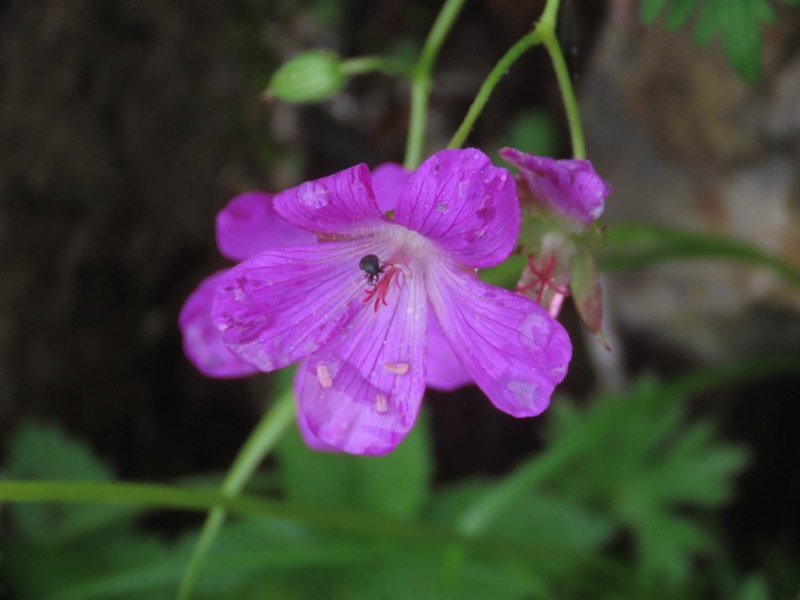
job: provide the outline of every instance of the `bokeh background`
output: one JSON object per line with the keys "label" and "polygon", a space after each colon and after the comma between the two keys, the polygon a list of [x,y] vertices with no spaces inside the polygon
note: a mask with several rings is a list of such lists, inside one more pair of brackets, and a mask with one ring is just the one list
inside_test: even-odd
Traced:
{"label": "bokeh background", "polygon": [[[380,53],[414,57],[435,17],[439,5],[421,0],[341,1],[236,0],[204,3],[187,0],[7,0],[0,3],[0,446],[29,420],[55,423],[88,443],[123,479],[167,481],[191,474],[225,470],[258,419],[269,396],[269,376],[243,381],[215,381],[204,378],[184,359],[176,319],[183,300],[203,277],[227,264],[217,253],[213,233],[214,214],[235,194],[250,189],[278,190],[359,163],[403,162],[409,86],[383,75],[359,75],[334,100],[306,107],[259,99],[273,69],[301,50],[324,46],[346,57]],[[642,26],[637,1],[585,2],[566,2],[560,32],[584,113],[590,159],[615,190],[607,204],[607,224],[630,219],[688,227],[747,240],[800,268],[800,23],[797,10],[781,8],[778,24],[764,28],[764,71],[760,84],[747,85],[734,73],[717,43],[698,50],[687,33]],[[563,390],[580,400],[593,390],[622,388],[643,371],[669,378],[703,365],[800,350],[799,292],[759,268],[716,262],[682,262],[608,276],[604,281],[610,354],[583,333],[571,307],[562,315],[576,345],[576,358]],[[783,375],[745,385],[728,386],[693,400],[691,412],[713,417],[724,437],[749,449],[752,463],[738,481],[735,500],[718,516],[733,558],[743,570],[800,554],[800,464],[798,376]],[[494,410],[476,387],[449,394],[430,393],[426,401],[433,433],[434,481],[442,485],[471,475],[502,475],[544,446],[541,432],[549,417],[517,421]],[[462,118],[484,77],[502,53],[528,30],[544,2],[515,0],[468,1],[436,65],[427,148],[442,149]],[[546,53],[535,49],[518,62],[499,85],[468,142],[490,153],[505,144],[562,157],[570,154],[559,95]],[[165,516],[150,526],[174,532],[186,521]]]}

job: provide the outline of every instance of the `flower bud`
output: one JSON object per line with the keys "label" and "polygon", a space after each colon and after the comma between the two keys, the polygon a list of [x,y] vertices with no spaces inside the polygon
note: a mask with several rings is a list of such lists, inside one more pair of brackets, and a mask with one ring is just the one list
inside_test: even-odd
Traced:
{"label": "flower bud", "polygon": [[268,97],[275,97],[286,102],[301,103],[321,101],[331,97],[341,90],[347,79],[341,67],[340,56],[333,52],[321,50],[312,50],[297,55],[280,67],[273,75],[268,87],[264,93]]}

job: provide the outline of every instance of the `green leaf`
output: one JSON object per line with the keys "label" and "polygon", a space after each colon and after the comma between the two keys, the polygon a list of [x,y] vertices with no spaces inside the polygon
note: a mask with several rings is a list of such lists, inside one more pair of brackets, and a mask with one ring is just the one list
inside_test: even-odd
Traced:
{"label": "green leaf", "polygon": [[730,61],[737,73],[748,83],[755,83],[760,79],[762,54],[761,41],[757,18],[751,2],[742,0],[732,2],[728,0],[727,9],[721,13],[724,17],[721,22],[723,46]]}
{"label": "green leaf", "polygon": [[[8,449],[8,477],[21,480],[40,479],[75,481],[110,481],[112,477],[111,470],[97,458],[85,444],[68,436],[57,426],[24,422],[11,436]],[[136,510],[126,507],[102,506],[79,504],[40,504],[36,505],[12,505],[10,509],[12,521],[22,535],[38,542],[59,543],[89,533],[110,523],[133,515]]]}
{"label": "green leaf", "polygon": [[644,23],[649,25],[654,22],[660,12],[666,4],[668,0],[643,0],[641,8],[641,16]]}
{"label": "green leaf", "polygon": [[673,0],[666,20],[666,28],[673,31],[678,29],[685,23],[696,8],[699,0]]}
{"label": "green leaf", "polygon": [[696,45],[701,46],[705,45],[710,42],[719,29],[719,25],[724,7],[724,4],[711,0],[707,0],[695,24],[693,32],[693,40]]}
{"label": "green leaf", "polygon": [[[579,514],[590,515],[610,531],[628,530],[640,549],[638,558],[640,565],[655,577],[662,577],[674,582],[684,581],[696,552],[705,547],[706,537],[697,521],[682,517],[686,509],[716,508],[730,496],[733,477],[744,467],[746,457],[742,450],[717,441],[710,423],[703,421],[687,423],[681,400],[673,388],[646,377],[627,393],[596,398],[582,410],[561,398],[550,410],[552,432],[549,446],[545,450],[458,511],[456,522],[462,530],[473,532],[501,530],[505,517],[530,521],[528,531],[547,531],[547,524],[534,524],[539,515],[527,513],[523,503],[530,503],[554,522],[559,522],[558,515],[547,506],[546,499],[552,498],[565,504],[573,519],[580,520]],[[599,532],[594,541],[603,540]],[[562,531],[570,531],[562,522]]]}
{"label": "green leaf", "polygon": [[396,450],[385,456],[379,457],[332,454],[312,451],[305,446],[296,432],[286,435],[278,449],[283,488],[288,499],[303,504],[333,508],[362,509],[374,514],[398,517],[408,517],[417,514],[427,498],[430,476],[429,442],[425,417],[421,415],[412,431]]}
{"label": "green leaf", "polygon": [[714,258],[754,264],[769,269],[788,283],[800,288],[800,272],[777,257],[747,242],[713,234],[669,227],[638,223],[616,223],[606,231],[606,246],[598,255],[598,263],[601,270],[609,271],[635,268],[668,261],[707,258]]}
{"label": "green leaf", "polygon": [[757,19],[765,22],[770,25],[775,25],[777,22],[777,14],[766,0],[753,0],[753,12]]}
{"label": "green leaf", "polygon": [[[15,540],[6,547],[4,552],[6,577],[10,588],[15,591],[14,597],[52,599],[61,597],[70,589],[87,587],[108,574],[135,568],[142,563],[153,564],[163,561],[167,550],[163,543],[151,536],[138,533],[125,527],[113,526],[60,545],[41,544],[30,540]],[[80,594],[72,598],[84,600],[91,597],[102,598],[139,598],[135,591],[123,588],[112,596],[95,596]],[[165,599],[170,595],[148,594],[147,598],[156,600]]]}
{"label": "green leaf", "polygon": [[747,577],[739,589],[733,597],[733,600],[770,600],[771,596],[769,592],[769,588],[763,576],[759,574],[755,574]]}
{"label": "green leaf", "polygon": [[[766,0],[705,0],[693,30],[693,39],[696,45],[706,45],[717,32],[721,33],[724,50],[731,64],[739,75],[748,83],[754,83],[759,80],[761,72],[762,49],[759,22],[764,22],[772,24],[776,22],[776,14]],[[698,7],[698,0],[642,0],[642,19],[647,24],[651,24],[660,11],[668,4],[669,8],[666,21],[667,30],[676,30],[689,20]]]}

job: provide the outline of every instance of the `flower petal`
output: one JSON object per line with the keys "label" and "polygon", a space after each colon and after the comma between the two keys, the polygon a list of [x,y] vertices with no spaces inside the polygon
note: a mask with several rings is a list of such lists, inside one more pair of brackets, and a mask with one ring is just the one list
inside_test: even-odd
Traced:
{"label": "flower petal", "polygon": [[226,345],[243,359],[265,372],[286,366],[314,352],[342,332],[355,315],[364,309],[360,299],[364,284],[363,274],[359,268],[359,258],[373,248],[370,240],[334,241],[274,250],[256,255],[230,270],[220,283],[212,306],[212,318]]}
{"label": "flower petal", "polygon": [[254,191],[241,194],[235,197],[217,214],[216,223],[217,242],[221,253],[230,260],[241,261],[261,252],[272,249],[313,243],[316,239],[313,234],[290,225],[277,216],[273,206],[273,195],[264,192]]}
{"label": "flower petal", "polygon": [[496,407],[516,417],[535,416],[547,407],[553,388],[564,378],[571,355],[571,343],[564,328],[540,306],[528,298],[484,283],[469,274],[453,269],[440,269],[428,275],[426,283],[431,303],[446,336],[465,367]]}
{"label": "flower petal", "polygon": [[427,370],[426,383],[428,387],[442,391],[451,391],[468,384],[473,383],[473,379],[454,352],[452,347],[442,330],[435,315],[429,311],[427,326]]}
{"label": "flower petal", "polygon": [[476,268],[492,267],[503,261],[516,245],[520,223],[520,212],[514,180],[505,169],[494,167],[485,154],[475,149],[457,150],[443,150],[426,160],[410,178],[397,203],[396,216],[397,222],[424,235],[449,254],[460,264]]}
{"label": "flower petal", "polygon": [[372,173],[372,183],[375,194],[380,210],[384,213],[395,209],[400,194],[412,174],[401,165],[396,163],[383,163],[375,168]]}
{"label": "flower petal", "polygon": [[277,194],[274,199],[275,211],[289,224],[311,232],[328,236],[339,236],[356,237],[360,231],[371,231],[375,226],[387,221],[378,206],[373,191],[370,173],[366,165],[361,164],[330,176],[304,183],[296,187]]}
{"label": "flower petal", "polygon": [[611,191],[610,186],[599,177],[589,160],[581,159],[569,159],[559,160],[527,154],[513,148],[504,148],[499,151],[500,156],[508,162],[520,168],[520,173],[525,183],[536,200],[561,213],[570,219],[578,221],[584,225],[589,225],[600,217],[604,209],[604,201]]}
{"label": "flower petal", "polygon": [[[314,435],[310,429],[304,413],[300,409],[296,413],[296,419],[301,436],[305,444],[311,449],[316,451],[337,453],[338,449],[322,441]],[[303,363],[301,363],[295,375],[293,387],[295,393],[295,397],[299,397],[300,387],[302,380]]]}
{"label": "flower petal", "polygon": [[217,378],[231,378],[248,376],[257,372],[255,368],[243,361],[229,350],[224,344],[221,336],[211,320],[211,306],[215,291],[226,271],[221,271],[202,281],[198,287],[189,295],[180,312],[178,320],[183,338],[183,349],[190,362],[204,375]]}
{"label": "flower petal", "polygon": [[301,367],[301,381],[298,396],[299,410],[304,413],[309,429],[316,439],[348,453],[382,455],[394,449],[410,430],[416,419],[425,387],[425,329],[428,310],[421,281],[410,278],[399,284],[387,298],[389,303],[375,311],[370,303],[363,305],[361,311],[338,337],[305,360]]}

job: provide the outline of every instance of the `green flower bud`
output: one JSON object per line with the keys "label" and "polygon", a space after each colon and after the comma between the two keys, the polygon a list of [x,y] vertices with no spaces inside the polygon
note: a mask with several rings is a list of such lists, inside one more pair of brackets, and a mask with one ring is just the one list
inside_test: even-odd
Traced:
{"label": "green flower bud", "polygon": [[321,50],[312,50],[297,55],[283,65],[274,73],[264,94],[269,97],[274,97],[287,102],[298,103],[317,102],[331,97],[341,90],[347,79],[341,67],[340,56],[333,52]]}

